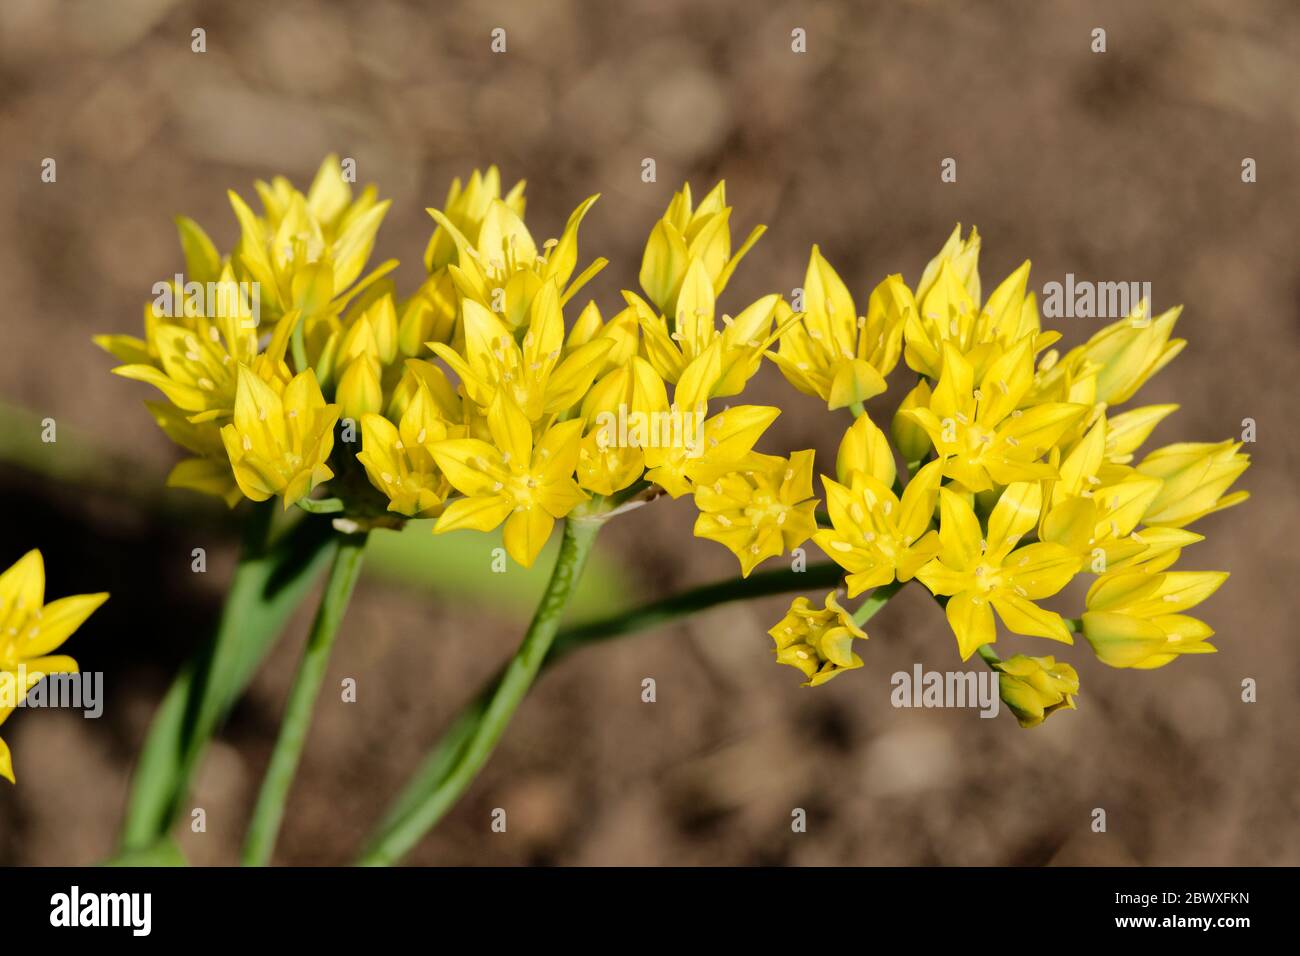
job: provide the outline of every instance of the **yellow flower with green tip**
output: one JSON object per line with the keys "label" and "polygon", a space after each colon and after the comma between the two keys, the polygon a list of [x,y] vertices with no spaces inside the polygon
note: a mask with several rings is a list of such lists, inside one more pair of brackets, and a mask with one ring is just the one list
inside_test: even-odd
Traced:
{"label": "yellow flower with green tip", "polygon": [[[32,687],[48,675],[78,672],[78,665],[70,656],[53,654],[110,595],[103,593],[69,596],[46,604],[44,563],[40,550],[31,550],[0,576],[0,726],[4,723]],[[0,776],[14,783],[15,779],[10,751],[4,740],[0,738]]]}
{"label": "yellow flower with green tip", "polygon": [[1051,714],[1062,709],[1075,709],[1074,697],[1079,687],[1078,675],[1074,668],[1064,662],[1058,663],[1053,656],[1039,657],[1017,655],[992,665],[999,673],[1000,698],[1011,710],[1023,728],[1038,726]]}
{"label": "yellow flower with green tip", "polygon": [[698,205],[694,207],[689,182],[673,196],[664,214],[652,229],[644,251],[640,273],[640,283],[649,300],[660,314],[678,316],[679,310],[678,297],[692,265],[699,262],[714,297],[721,295],[736,267],[765,231],[767,226],[757,225],[734,255],[731,248],[730,216],[733,208],[726,204],[725,182],[719,182]]}
{"label": "yellow flower with green tip", "polygon": [[998,353],[986,366],[982,377],[977,380],[972,363],[951,343],[944,343],[944,369],[927,407],[916,406],[899,411],[900,416],[923,428],[944,464],[944,474],[972,491],[986,491],[997,485],[1055,477],[1056,469],[1044,460],[1062,436],[1089,412],[1088,405],[1053,402],[1022,409],[1018,407],[1033,383],[1032,340],[1023,339],[1007,351]]}
{"label": "yellow flower with green tip", "polygon": [[834,591],[826,595],[824,607],[819,609],[812,606],[808,598],[800,596],[794,599],[785,617],[768,631],[776,643],[775,654],[777,662],[795,667],[807,678],[802,686],[819,686],[843,671],[863,667],[863,661],[852,649],[853,639],[866,640],[868,635],[853,622],[853,617],[839,605]]}
{"label": "yellow flower with green tip", "polygon": [[989,516],[987,535],[982,530],[976,514],[965,498],[947,488],[940,488],[939,555],[919,570],[915,576],[935,595],[948,596],[946,616],[957,639],[962,660],[968,659],[981,645],[995,642],[994,609],[1010,632],[1074,643],[1060,615],[1033,603],[1061,591],[1080,568],[1080,558],[1063,545],[1041,542],[1016,547],[1022,537],[1037,526],[1043,499],[1039,482],[1016,482],[1005,488]]}
{"label": "yellow flower with green tip", "polygon": [[464,496],[448,504],[433,531],[439,533],[466,528],[489,532],[505,522],[504,543],[508,554],[523,567],[531,566],[551,533],[556,519],[563,518],[588,498],[573,478],[579,455],[583,421],[576,418],[549,426],[535,443],[530,420],[503,391],[494,400],[486,418],[492,443],[474,438],[449,439],[435,444],[430,449],[436,462],[452,486]]}
{"label": "yellow flower with green tip", "polygon": [[887,388],[884,378],[896,365],[900,354],[904,322],[916,309],[911,291],[897,274],[888,277],[871,292],[866,315],[860,317],[851,294],[835,270],[814,245],[804,279],[802,317],[783,334],[777,353],[768,353],[790,383],[801,392],[826,400],[829,409],[843,408],[881,394]]}
{"label": "yellow flower with green tip", "polygon": [[1148,669],[1164,666],[1182,654],[1212,653],[1217,649],[1206,641],[1215,632],[1207,624],[1182,612],[1201,603],[1214,593],[1228,577],[1228,572],[1152,572],[1140,569],[1115,571],[1099,577],[1089,590],[1086,601],[1087,610],[1082,617],[1083,633],[1102,662],[1114,667]]}
{"label": "yellow flower with green tip", "polygon": [[1158,479],[1162,482],[1160,491],[1149,504],[1143,519],[1148,525],[1180,528],[1209,514],[1234,506],[1249,498],[1249,492],[1244,490],[1228,493],[1228,489],[1250,465],[1249,455],[1240,454],[1241,443],[1228,440],[1218,443],[1178,443],[1158,449],[1147,455],[1136,468],[1140,474]]}
{"label": "yellow flower with green tip", "polygon": [[716,541],[731,550],[739,559],[743,575],[747,577],[759,562],[798,547],[816,531],[815,511],[817,502],[812,496],[813,450],[793,452],[788,460],[777,456],[751,455],[742,468],[719,477],[711,483],[695,485],[695,503],[699,511],[694,530],[696,536]]}
{"label": "yellow flower with green tip", "polygon": [[275,495],[281,496],[286,509],[309,494],[318,485],[333,477],[333,473],[326,463],[333,448],[334,438],[333,430],[339,416],[339,406],[325,403],[313,371],[309,369],[296,375],[284,388],[282,396],[247,368],[240,368],[233,421],[222,428],[221,435],[237,482],[244,495],[255,501],[264,501]]}

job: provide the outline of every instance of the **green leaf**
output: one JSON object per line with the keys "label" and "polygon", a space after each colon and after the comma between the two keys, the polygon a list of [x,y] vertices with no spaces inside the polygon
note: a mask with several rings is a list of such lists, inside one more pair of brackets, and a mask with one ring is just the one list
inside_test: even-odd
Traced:
{"label": "green leaf", "polygon": [[190,780],[206,745],[246,686],[285,624],[335,550],[330,521],[306,516],[268,547],[263,543],[275,502],[267,502],[250,514],[244,549],[230,586],[216,634],[181,670],[155,716],[134,775],[122,836],[122,850],[133,851],[150,848],[171,828],[188,794]]}

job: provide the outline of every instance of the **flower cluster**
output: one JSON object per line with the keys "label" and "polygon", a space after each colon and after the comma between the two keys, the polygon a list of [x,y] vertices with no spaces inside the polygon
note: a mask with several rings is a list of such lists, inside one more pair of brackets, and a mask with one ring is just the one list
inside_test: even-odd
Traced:
{"label": "flower cluster", "polygon": [[737,266],[764,230],[760,225],[733,250],[731,214],[722,182],[697,203],[688,185],[676,194],[649,234],[640,271],[641,292],[623,291],[621,308],[607,319],[593,301],[577,311],[571,300],[607,262],[599,257],[579,270],[579,228],[598,197],[583,200],[556,239],[538,240],[526,224],[523,182],[504,193],[495,167],[452,184],[424,254],[424,278],[409,299],[397,296],[389,261],[363,275],[386,206],[371,187],[355,199],[335,157],[328,157],[305,195],[283,178],[256,184],[261,215],[230,193],[241,236],[232,253],[221,255],[197,223],[178,220],[187,273],[155,288],[158,297],[145,309],[145,337],[101,336],[96,341],[124,362],[115,372],[155,386],[166,400],[147,403],[164,432],[193,455],[175,467],[168,483],[222,496],[231,506],[244,497],[324,510],[317,489],[354,521],[436,517],[435,531],[503,529],[505,549],[517,563],[531,566],[560,518],[603,514],[660,489],[675,497],[694,493],[701,510],[699,532],[738,550],[746,567],[805,541],[815,531],[811,452],[784,458],[756,453],[753,446],[778,414],[777,408],[719,402],[738,395],[795,316],[778,294],[766,295],[731,317],[716,304]]}
{"label": "flower cluster", "polygon": [[[1211,595],[1227,576],[1224,572],[1170,570],[1185,547],[1203,539],[1186,526],[1249,495],[1229,488],[1250,463],[1238,442],[1172,444],[1137,457],[1150,433],[1177,405],[1147,405],[1116,411],[1184,347],[1171,335],[1180,309],[1150,318],[1146,303],[1062,356],[1051,347],[1060,336],[1041,329],[1027,261],[983,298],[978,268],[979,238],[975,229],[964,240],[959,226],[913,289],[892,275],[871,292],[866,316],[857,316],[845,287],[815,247],[805,283],[805,309],[772,358],[795,387],[826,400],[830,408],[853,405],[859,414],[841,442],[834,479],[823,476],[827,508],[814,542],[844,571],[848,596],[915,578],[943,605],[963,661],[978,651],[1001,675],[1002,696],[1025,727],[1035,725],[1056,709],[1072,707],[1079,680],[1073,669],[1050,658],[1019,655],[1000,661],[992,649],[1000,623],[1007,632],[1070,644],[1081,632],[1103,662],[1116,667],[1159,668],[1182,654],[1211,652],[1209,625],[1183,613]],[[889,439],[861,410],[860,402],[879,393],[900,355],[919,380],[898,405]],[[1078,574],[1095,575],[1081,619],[1068,619],[1039,603],[1056,595]],[[785,654],[777,627],[778,659],[808,669]],[[906,466],[906,483],[894,452]]]}
{"label": "flower cluster", "polygon": [[[70,596],[46,604],[44,562],[39,550],[31,550],[0,576],[0,726],[4,723],[36,684],[50,675],[78,673],[78,666],[74,658],[54,653],[109,596],[105,593]],[[0,737],[0,776],[13,783],[15,779],[10,750]]]}
{"label": "flower cluster", "polygon": [[[1070,644],[1081,632],[1105,664],[1146,669],[1212,649],[1206,624],[1184,613],[1216,590],[1226,574],[1170,569],[1201,535],[1186,526],[1247,496],[1229,489],[1249,463],[1237,442],[1173,444],[1139,457],[1139,449],[1174,405],[1122,406],[1186,344],[1172,336],[1179,309],[1149,317],[1146,303],[1064,355],[1053,348],[1060,335],[1042,329],[1026,262],[984,296],[978,268],[980,236],[956,229],[913,286],[890,274],[858,301],[816,245],[792,301],[769,293],[729,315],[717,303],[764,226],[733,248],[731,209],[721,182],[698,202],[685,185],[650,229],[635,291],[625,290],[614,313],[572,301],[608,260],[581,262],[578,231],[598,197],[582,200],[556,237],[540,241],[525,221],[524,183],[505,189],[495,167],[453,182],[424,251],[422,279],[409,298],[397,295],[392,260],[366,271],[386,207],[371,186],[355,197],[336,158],[328,157],[305,195],[283,178],[256,184],[261,213],[229,194],[241,236],[224,256],[195,222],[178,219],[186,272],[156,286],[141,338],[113,334],[96,340],[124,363],[116,373],[157,387],[163,399],[146,403],[162,430],[191,454],[172,471],[168,483],[220,496],[233,505],[244,497],[339,513],[353,527],[435,518],[434,532],[502,529],[505,549],[518,564],[532,565],[559,519],[605,517],[663,493],[694,500],[697,534],[733,551],[744,574],[812,539],[843,571],[848,598],[916,580],[943,605],[963,661],[977,653],[999,671],[1003,697],[1027,727],[1074,703],[1078,675],[1053,657],[995,655],[998,630]],[[779,409],[735,402],[767,357],[800,392],[854,413],[818,506],[812,450],[781,456],[755,450]],[[772,632],[778,661],[798,667],[812,685],[862,665],[851,645],[878,599],[849,614],[830,594],[819,611],[800,598]],[[917,375],[885,434],[863,410],[901,362]],[[1080,619],[1065,618],[1045,605],[1079,573],[1096,576]]]}

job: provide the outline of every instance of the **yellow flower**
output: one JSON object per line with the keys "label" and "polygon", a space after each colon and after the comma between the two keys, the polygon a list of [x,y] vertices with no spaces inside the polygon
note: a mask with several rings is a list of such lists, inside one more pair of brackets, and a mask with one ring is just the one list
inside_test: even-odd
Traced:
{"label": "yellow flower", "polygon": [[[337,344],[337,357],[333,359],[340,371],[335,397],[342,417],[358,422],[365,414],[378,414],[384,407],[384,372],[393,365],[398,354],[397,339],[398,324],[396,308],[391,295],[383,295],[359,313],[343,333]],[[322,363],[317,362],[316,369],[320,372]]]}
{"label": "yellow flower", "polygon": [[532,300],[521,346],[504,320],[469,297],[461,303],[464,332],[464,355],[446,344],[429,342],[430,347],[456,372],[469,399],[485,409],[493,405],[498,394],[505,394],[533,423],[548,415],[569,409],[583,398],[614,344],[610,338],[598,337],[561,359],[564,331],[558,280],[546,280]]}
{"label": "yellow flower", "polygon": [[910,463],[923,461],[933,446],[926,431],[911,418],[904,413],[916,408],[928,408],[932,397],[932,391],[927,380],[922,378],[904,398],[896,411],[891,423],[891,435],[895,445],[905,461]]}
{"label": "yellow flower", "polygon": [[999,673],[1000,696],[1016,717],[1021,726],[1025,728],[1039,725],[1052,713],[1061,709],[1075,709],[1073,697],[1078,692],[1079,680],[1076,670],[1063,662],[1058,664],[1053,656],[1037,657],[1022,655],[1016,655],[992,665]]}
{"label": "yellow flower", "polygon": [[899,411],[900,416],[922,427],[945,464],[943,473],[973,491],[986,491],[997,485],[1055,477],[1055,469],[1043,460],[1065,432],[1088,413],[1088,405],[1069,403],[1046,403],[1022,410],[1018,407],[1033,382],[1032,340],[1024,338],[1007,351],[995,354],[977,381],[973,365],[952,342],[944,342],[944,370],[926,408],[918,406]]}
{"label": "yellow flower", "polygon": [[1153,573],[1140,569],[1115,571],[1099,577],[1089,590],[1086,601],[1087,610],[1082,617],[1083,632],[1100,660],[1111,666],[1149,669],[1163,666],[1183,653],[1213,653],[1216,649],[1206,641],[1215,631],[1197,618],[1180,613],[1202,602],[1215,592],[1228,577],[1227,572],[1167,572]]}
{"label": "yellow flower", "polygon": [[442,505],[450,490],[450,485],[437,467],[431,452],[432,445],[449,437],[448,424],[439,417],[437,405],[426,385],[421,380],[414,397],[408,405],[397,426],[379,414],[367,414],[361,418],[362,450],[356,457],[365,468],[371,483],[389,498],[389,510],[412,517],[433,517],[441,513]]}
{"label": "yellow flower", "polygon": [[895,367],[899,358],[904,322],[916,310],[911,291],[897,274],[888,277],[870,293],[866,317],[860,317],[847,287],[814,245],[804,281],[802,317],[783,334],[778,352],[769,354],[791,384],[800,391],[825,400],[831,410],[867,400],[887,390],[884,377]]}
{"label": "yellow flower", "polygon": [[577,261],[579,225],[599,196],[590,196],[572,213],[559,240],[547,240],[541,252],[518,211],[504,200],[492,199],[480,223],[477,238],[471,241],[441,210],[428,209],[429,213],[456,245],[456,259],[446,267],[463,302],[471,301],[498,315],[509,329],[517,329],[530,319],[534,297],[546,287],[554,284],[561,308],[608,263],[599,257],[570,282]]}
{"label": "yellow flower", "polygon": [[923,299],[934,286],[942,268],[947,264],[951,269],[954,277],[970,297],[976,302],[980,301],[981,289],[978,262],[981,245],[981,240],[976,227],[972,226],[967,239],[961,239],[961,223],[957,223],[939,253],[928,262],[916,287],[917,300]]}
{"label": "yellow flower", "polygon": [[[32,687],[47,675],[78,672],[78,666],[71,657],[53,654],[110,595],[104,593],[71,596],[44,604],[45,580],[43,559],[39,550],[31,550],[0,576],[0,726],[4,723]],[[0,776],[13,783],[15,779],[8,745],[0,738]]]}
{"label": "yellow flower", "polygon": [[220,434],[220,428],[215,422],[191,423],[183,412],[169,402],[145,401],[145,405],[162,431],[181,447],[195,453],[194,457],[183,459],[174,466],[166,481],[167,486],[188,489],[223,498],[228,507],[233,507],[244,498],[232,475]]}
{"label": "yellow flower", "polygon": [[645,447],[646,479],[660,486],[674,499],[691,492],[697,482],[711,484],[724,474],[741,468],[750,458],[753,446],[780,413],[779,409],[769,406],[746,405],[730,407],[692,427],[706,413],[702,405],[672,405],[669,413],[684,417],[683,442],[652,445]]}
{"label": "yellow flower", "polygon": [[733,256],[731,249],[730,215],[733,209],[726,204],[725,182],[719,182],[697,207],[693,208],[690,186],[686,183],[680,192],[675,193],[665,213],[652,229],[645,248],[640,273],[640,283],[649,300],[661,314],[680,316],[678,297],[691,266],[696,262],[700,263],[713,296],[721,295],[736,267],[766,230],[764,225],[756,226]]}
{"label": "yellow flower", "polygon": [[1115,406],[1129,400],[1143,384],[1178,355],[1186,344],[1186,340],[1169,338],[1181,313],[1181,306],[1170,309],[1153,319],[1147,314],[1148,304],[1144,301],[1137,306],[1133,314],[1101,329],[1084,344],[1071,350],[1057,362],[1052,352],[1045,356],[1044,380],[1038,387],[1044,390],[1061,387],[1060,382],[1073,378],[1087,381],[1092,394],[1088,401]]}
{"label": "yellow flower", "polygon": [[224,426],[221,434],[238,485],[248,498],[258,502],[280,494],[286,509],[310,493],[315,486],[334,477],[326,463],[333,448],[333,429],[339,414],[338,406],[325,403],[313,371],[309,369],[295,376],[280,394],[246,368],[240,368],[232,423]]}
{"label": "yellow flower", "polygon": [[372,251],[376,234],[391,201],[379,202],[373,185],[354,200],[337,157],[328,155],[322,163],[306,196],[283,177],[276,177],[269,185],[260,181],[254,184],[265,211],[259,218],[234,190],[227,193],[242,232],[231,261],[239,280],[258,283],[263,321],[276,322],[294,309],[307,319],[336,317],[350,300],[398,264],[391,259],[358,281]]}
{"label": "yellow flower", "polygon": [[812,538],[828,556],[848,572],[846,583],[850,597],[895,580],[908,581],[940,551],[940,541],[935,532],[928,530],[939,490],[942,464],[936,461],[924,466],[906,486],[901,499],[879,478],[858,472],[850,488],[823,476],[828,511],[833,528],[817,530]]}
{"label": "yellow flower", "polygon": [[[166,398],[197,422],[229,417],[233,408],[239,367],[257,364],[272,376],[278,371],[269,357],[258,363],[258,329],[253,323],[249,304],[237,284],[228,265],[214,285],[214,295],[203,304],[188,298],[185,314],[166,318],[154,315],[146,334],[157,359],[114,367],[113,374],[155,386]],[[111,350],[113,336],[100,336],[95,341]]]}
{"label": "yellow flower", "polygon": [[607,321],[603,320],[596,302],[590,300],[566,335],[562,355],[567,358],[583,346],[593,341],[606,339],[613,343],[605,355],[597,377],[627,365],[638,352],[639,341],[637,312],[633,307],[627,306]]}
{"label": "yellow flower", "polygon": [[[494,201],[500,201],[519,218],[523,218],[525,210],[524,180],[518,181],[503,198],[501,191],[501,179],[499,169],[491,164],[484,173],[474,169],[463,188],[460,178],[454,178],[441,211],[444,215],[472,246],[477,244],[484,221]],[[431,273],[448,265],[456,260],[456,243],[448,231],[440,227],[435,230],[428,243],[424,259],[426,270]]]}
{"label": "yellow flower", "polygon": [[1150,525],[1180,528],[1207,515],[1239,504],[1249,497],[1249,491],[1225,492],[1250,465],[1249,455],[1238,453],[1242,443],[1227,440],[1219,443],[1180,443],[1166,446],[1150,453],[1136,468],[1140,474],[1160,479],[1162,484],[1159,492],[1150,503],[1144,515],[1145,522]]}
{"label": "yellow flower", "polygon": [[863,667],[863,661],[852,649],[853,639],[867,639],[867,634],[855,624],[851,616],[838,604],[834,591],[826,595],[824,609],[815,609],[806,597],[795,597],[786,616],[768,631],[776,643],[775,653],[777,662],[798,668],[807,679],[802,686],[819,686],[843,671]]}
{"label": "yellow flower", "polygon": [[695,419],[688,413],[672,413],[669,408],[665,386],[648,361],[633,356],[626,364],[605,376],[589,391],[582,404],[582,416],[589,430],[583,438],[577,468],[578,482],[583,489],[600,495],[610,495],[633,484],[645,472],[645,448],[670,448],[675,441],[681,447],[700,439],[690,433]]}
{"label": "yellow flower", "polygon": [[695,503],[700,512],[695,524],[694,535],[719,542],[736,554],[745,577],[762,561],[799,546],[816,531],[815,511],[817,500],[812,498],[813,450],[793,452],[788,461],[777,456],[753,455],[742,469],[719,477],[710,484],[698,484],[695,488]]}
{"label": "yellow flower", "polygon": [[1005,488],[989,516],[987,536],[982,532],[978,518],[966,499],[947,488],[940,489],[940,555],[917,571],[916,577],[936,595],[951,596],[946,607],[947,618],[956,636],[963,661],[982,645],[995,642],[996,636],[993,609],[1012,633],[1050,638],[1069,644],[1073,641],[1061,617],[1032,603],[1061,591],[1079,569],[1079,557],[1058,543],[1033,543],[1016,549],[1021,538],[1037,525],[1042,502],[1041,486],[1036,482],[1016,482]]}
{"label": "yellow flower", "polygon": [[[450,343],[453,339],[459,304],[456,288],[449,267],[457,262],[459,252],[455,241],[447,230],[438,225],[431,236],[425,252],[424,263],[429,275],[418,291],[400,309],[398,344],[402,355],[416,357],[429,340]],[[484,221],[494,201],[500,201],[521,220],[525,213],[524,181],[517,182],[506,195],[502,197],[500,173],[494,165],[483,172],[475,169],[463,187],[459,177],[453,180],[441,212],[465,239],[468,247],[476,247]]]}
{"label": "yellow flower", "polygon": [[966,355],[977,369],[982,368],[990,351],[1007,350],[1027,338],[1035,354],[1060,337],[1058,333],[1041,333],[1035,295],[1026,292],[1030,263],[1026,261],[1000,284],[980,307],[981,286],[978,271],[979,238],[974,228],[968,241],[961,242],[959,224],[940,254],[928,264],[916,292],[917,307],[909,313],[903,331],[906,344],[904,354],[908,366],[934,380],[942,373],[946,346],[950,344]]}
{"label": "yellow flower", "polygon": [[451,502],[436,523],[435,534],[465,528],[489,532],[505,521],[504,542],[506,550],[517,563],[530,567],[553,530],[554,522],[588,499],[572,477],[578,461],[583,420],[574,419],[549,426],[535,443],[529,419],[504,392],[499,392],[488,412],[487,423],[493,443],[473,438],[450,439],[434,444],[430,449],[436,462],[454,488],[466,497]]}
{"label": "yellow flower", "polygon": [[637,316],[642,331],[645,355],[664,380],[675,384],[686,377],[687,368],[716,352],[717,370],[707,388],[707,397],[724,397],[739,394],[761,365],[763,354],[792,323],[788,322],[774,329],[772,324],[782,299],[776,294],[764,296],[747,307],[735,318],[722,316],[723,329],[718,331],[715,320],[716,302],[714,289],[702,259],[693,259],[690,264],[676,299],[676,314],[672,324],[637,295],[624,291],[624,297]]}

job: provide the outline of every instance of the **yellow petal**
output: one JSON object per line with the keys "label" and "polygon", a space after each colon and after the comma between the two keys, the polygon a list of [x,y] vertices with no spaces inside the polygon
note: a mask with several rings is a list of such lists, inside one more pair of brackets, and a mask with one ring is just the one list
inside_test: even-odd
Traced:
{"label": "yellow petal", "polygon": [[1074,642],[1059,614],[1039,607],[1030,601],[1004,588],[993,593],[992,603],[1003,623],[1012,633],[1049,638],[1069,644]]}
{"label": "yellow petal", "polygon": [[515,510],[506,520],[504,531],[504,542],[507,552],[516,562],[525,567],[530,567],[544,546],[554,527],[555,519],[542,508],[534,506]]}
{"label": "yellow petal", "polygon": [[61,598],[45,606],[38,621],[20,638],[19,653],[22,658],[37,658],[57,648],[72,635],[89,616],[110,596],[106,592]]}
{"label": "yellow petal", "polygon": [[40,550],[32,549],[25,554],[13,565],[0,575],[0,614],[9,615],[15,608],[29,612],[40,609],[43,603],[45,579],[43,559]]}
{"label": "yellow petal", "polygon": [[965,591],[953,596],[946,606],[947,619],[957,639],[962,660],[967,660],[982,645],[992,643],[996,640],[996,630],[989,602],[969,591]]}
{"label": "yellow petal", "polygon": [[439,518],[433,532],[438,534],[466,528],[478,531],[489,531],[494,529],[510,516],[514,508],[514,500],[504,494],[486,497],[474,497],[457,499],[451,503]]}

